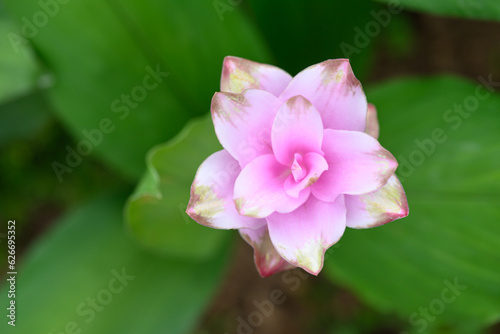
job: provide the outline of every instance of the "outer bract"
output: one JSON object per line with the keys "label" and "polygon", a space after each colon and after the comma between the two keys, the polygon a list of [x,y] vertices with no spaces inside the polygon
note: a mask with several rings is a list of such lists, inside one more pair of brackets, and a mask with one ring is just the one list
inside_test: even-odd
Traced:
{"label": "outer bract", "polygon": [[340,239],[346,228],[366,228],[378,226],[408,215],[408,203],[402,186],[395,174],[397,160],[377,142],[379,128],[375,106],[367,103],[361,84],[355,77],[347,59],[330,60],[308,67],[294,77],[276,67],[234,57],[226,57],[223,66],[220,92],[214,95],[211,107],[212,118],[217,136],[224,149],[209,156],[199,168],[192,186],[187,212],[196,222],[209,227],[223,229],[239,229],[242,236],[254,249],[256,266],[262,277],[295,267],[300,267],[316,276],[322,269],[325,251]]}

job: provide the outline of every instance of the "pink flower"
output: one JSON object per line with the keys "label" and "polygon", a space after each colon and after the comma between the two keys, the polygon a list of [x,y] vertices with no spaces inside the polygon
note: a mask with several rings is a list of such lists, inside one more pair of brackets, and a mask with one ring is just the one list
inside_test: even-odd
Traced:
{"label": "pink flower", "polygon": [[316,276],[322,269],[325,251],[339,240],[347,227],[366,228],[378,226],[408,215],[407,199],[401,184],[395,175],[397,160],[377,142],[379,130],[375,107],[368,104],[360,83],[355,77],[347,59],[329,60],[309,67],[293,77],[279,68],[234,57],[226,57],[222,68],[221,91],[213,96],[211,111],[216,134],[224,149],[213,154],[205,160],[199,168],[192,186],[187,213],[200,224],[217,229],[238,229],[243,238],[254,248],[256,265],[262,277],[294,267],[300,267]]}

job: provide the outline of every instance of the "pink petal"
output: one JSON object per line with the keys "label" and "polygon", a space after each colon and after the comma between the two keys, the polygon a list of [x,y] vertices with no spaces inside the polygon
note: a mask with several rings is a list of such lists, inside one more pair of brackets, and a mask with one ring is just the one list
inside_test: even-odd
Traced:
{"label": "pink petal", "polygon": [[282,102],[270,93],[264,91],[251,89],[240,94],[224,93],[216,93],[212,100],[211,111],[216,134],[223,147],[236,159],[237,159],[242,167],[259,155],[272,153],[271,144],[271,127],[277,111]]}
{"label": "pink petal", "polygon": [[261,277],[267,277],[276,273],[294,268],[277,253],[270,239],[267,225],[265,225],[256,230],[248,229],[240,229],[239,231],[244,240],[254,248],[254,258],[255,264]]}
{"label": "pink petal", "polygon": [[379,130],[379,125],[376,108],[373,104],[369,103],[367,111],[366,128],[364,132],[376,139],[378,140],[380,128]]}
{"label": "pink petal", "polygon": [[313,194],[319,199],[329,202],[333,201],[339,194],[358,195],[374,191],[378,189],[384,185],[397,168],[397,162],[390,152],[384,149],[377,140],[364,133],[355,131],[332,130],[328,129],[324,133],[324,139],[322,148],[325,153],[325,158],[329,165],[329,169],[322,174],[320,178],[312,187]]}
{"label": "pink petal", "polygon": [[201,224],[209,227],[221,229],[257,228],[266,223],[265,220],[251,218],[239,215],[234,205],[233,198],[233,192],[235,180],[241,170],[237,161],[225,150],[221,150],[211,155],[200,165],[191,188],[191,197],[186,211],[191,218]]}
{"label": "pink petal", "polygon": [[334,203],[327,203],[319,200],[311,196],[306,203],[293,212],[285,214],[275,213],[267,218],[270,237],[273,244],[278,253],[286,260],[295,266],[300,267],[312,274],[317,275],[322,269],[325,251],[339,240],[343,234],[346,226],[346,210],[343,196],[339,196]]}
{"label": "pink petal", "polygon": [[247,89],[258,89],[267,91],[278,97],[292,79],[291,75],[279,68],[274,66],[255,62],[241,58],[229,56],[224,59],[221,81],[221,92],[240,93]]}
{"label": "pink petal", "polygon": [[325,128],[345,130],[364,131],[366,118],[367,106],[366,98],[359,81],[355,78],[348,60],[346,59],[337,59],[326,61],[309,67],[304,70],[295,76],[283,93],[279,96],[282,102],[296,95],[301,95],[310,101],[321,114]]}
{"label": "pink petal", "polygon": [[409,213],[407,199],[403,187],[395,174],[393,174],[382,188],[367,194],[351,196],[346,194],[345,199],[347,210],[347,226],[353,228],[367,228],[379,226],[400,218],[406,217]]}
{"label": "pink petal", "polygon": [[294,96],[286,101],[279,109],[273,122],[271,135],[273,152],[277,160],[284,165],[290,166],[293,162],[295,153],[299,153],[303,155],[310,152],[316,152],[322,154],[321,147],[323,136],[323,126],[320,114],[313,106],[310,102],[301,96]]}
{"label": "pink petal", "polygon": [[275,211],[283,213],[290,212],[294,210],[306,201],[310,193],[310,188],[304,189],[297,198],[292,197],[287,194],[284,189],[284,183],[286,178],[291,173],[289,167],[279,164],[271,153],[270,154],[261,156],[255,159],[247,165],[236,179],[234,193],[234,199],[238,212],[242,215],[259,218],[263,218],[268,216]]}
{"label": "pink petal", "polygon": [[[311,152],[304,156],[300,165],[302,165],[297,168],[304,168],[300,171],[306,171],[306,173],[300,180],[296,180],[296,176],[298,173],[293,174],[294,170],[286,179],[284,185],[285,192],[289,195],[293,197],[297,198],[302,190],[314,184],[320,177],[323,172],[328,169],[328,165],[326,161],[323,156],[317,153]],[[301,156],[297,154],[298,157],[302,157]]]}

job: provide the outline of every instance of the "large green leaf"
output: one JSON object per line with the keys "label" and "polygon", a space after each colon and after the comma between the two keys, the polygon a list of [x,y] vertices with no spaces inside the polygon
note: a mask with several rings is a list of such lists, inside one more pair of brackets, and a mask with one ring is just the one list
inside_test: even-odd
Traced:
{"label": "large green leaf", "polygon": [[[6,0],[9,9],[22,23],[20,35],[30,39],[41,56],[55,75],[56,82],[49,94],[62,121],[72,132],[77,140],[86,138],[81,131],[86,130],[93,133],[94,142],[92,146],[94,153],[128,176],[139,177],[144,170],[144,156],[149,148],[174,136],[191,117],[207,112],[212,93],[217,90],[223,57],[232,54],[263,61],[268,60],[268,56],[258,36],[240,13],[235,11],[221,20],[211,1],[188,0],[184,1],[169,0],[121,1],[107,0],[71,1],[63,4],[56,1],[49,2],[52,6],[42,6],[37,2],[25,0]],[[162,75],[151,75],[158,70]]]}
{"label": "large green leaf", "polygon": [[126,208],[126,215],[127,225],[133,236],[146,246],[160,252],[180,256],[191,256],[200,257],[211,256],[219,247],[221,238],[227,234],[220,231],[212,230],[195,223],[185,212],[190,194],[190,187],[198,167],[208,156],[221,148],[215,135],[212,122],[210,117],[205,117],[191,123],[172,141],[154,148],[149,153],[147,159],[148,169],[137,189],[130,199]]}
{"label": "large green leaf", "polygon": [[[56,228],[34,245],[27,256],[19,265],[16,286],[16,304],[17,316],[16,327],[7,326],[5,314],[1,326],[1,333],[77,333],[80,328],[82,333],[104,334],[133,333],[186,333],[192,330],[216,288],[227,259],[227,249],[203,261],[181,261],[169,258],[155,256],[138,249],[124,234],[122,220],[122,197],[106,197],[93,202],[75,211],[59,221]],[[4,312],[8,303],[5,285],[1,292],[0,303]],[[123,274],[130,276],[122,281],[115,279]],[[92,306],[93,298],[96,304]]]}
{"label": "large green leaf", "polygon": [[[377,106],[381,128],[381,143],[395,155],[399,162],[398,174],[403,182],[410,206],[410,217],[373,229],[347,231],[338,248],[334,250],[326,266],[328,276],[349,286],[372,305],[384,311],[397,313],[405,319],[412,319],[408,326],[418,331],[425,325],[434,325],[444,322],[461,326],[492,323],[500,318],[500,205],[500,101],[500,95],[489,93],[489,89],[457,78],[441,77],[430,79],[409,79],[392,81],[367,91],[368,100]],[[466,286],[465,290],[459,290],[455,300],[447,303],[441,293],[447,288],[447,281],[453,284],[456,279],[459,286]],[[420,308],[430,308],[431,321],[425,321]],[[454,294],[446,292],[446,298],[451,298]],[[444,310],[440,310],[440,303],[444,305]],[[462,108],[458,113],[453,108]]]}
{"label": "large green leaf", "polygon": [[389,0],[377,0],[377,1],[400,5],[407,9],[416,10],[441,15],[467,18],[471,19],[500,20],[500,2],[496,0],[401,0],[397,1]]}

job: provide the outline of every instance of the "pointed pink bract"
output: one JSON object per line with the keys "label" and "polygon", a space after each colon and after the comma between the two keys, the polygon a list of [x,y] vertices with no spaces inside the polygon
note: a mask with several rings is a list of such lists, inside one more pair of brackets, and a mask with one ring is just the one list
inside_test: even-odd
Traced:
{"label": "pointed pink bract", "polygon": [[303,205],[293,212],[284,214],[276,213],[267,218],[270,237],[278,253],[291,264],[302,268],[312,274],[316,275],[321,271],[323,264],[324,254],[326,250],[340,239],[345,229],[346,209],[343,196],[339,196],[334,203],[326,203],[311,196]]}
{"label": "pointed pink bract", "polygon": [[285,90],[280,96],[281,101],[285,101],[291,97],[298,95],[302,96],[309,100],[320,113],[323,119],[324,128],[334,129],[360,131],[364,131],[365,127],[367,107],[366,97],[363,91],[360,83],[355,77],[349,62],[347,59],[336,59],[326,61],[309,67],[295,76]]}
{"label": "pointed pink bract", "polygon": [[233,199],[234,183],[241,170],[238,163],[226,150],[221,150],[213,154],[205,160],[199,168],[191,188],[191,195],[187,210],[188,215],[197,222],[203,225],[214,228],[224,229],[257,228],[265,223],[265,221],[239,215],[234,205]]}
{"label": "pointed pink bract", "polygon": [[236,57],[226,57],[224,60],[221,81],[221,91],[239,94],[247,89],[257,89],[269,92],[277,97],[284,90],[292,78],[288,73],[277,67],[271,65],[263,64]]}
{"label": "pointed pink bract", "polygon": [[329,202],[333,201],[341,194],[357,195],[374,191],[384,185],[397,168],[397,162],[393,156],[379,144],[377,140],[362,132],[352,131],[335,130],[327,129],[324,135],[324,140],[322,148],[325,153],[325,158],[329,165],[328,171],[324,172],[321,177],[312,188],[313,194],[320,199]]}
{"label": "pointed pink bract", "polygon": [[300,96],[295,96],[283,103],[277,112],[272,125],[271,140],[272,138],[272,148],[277,161],[285,165],[291,165],[293,161],[295,153],[305,154],[311,152],[321,153],[321,146],[323,138],[323,126],[320,114],[309,101]]}
{"label": "pointed pink bract", "polygon": [[212,117],[216,134],[222,145],[240,164],[243,167],[258,156],[272,153],[271,144],[271,127],[275,118],[276,113],[281,104],[279,100],[270,93],[259,90],[251,89],[239,94],[225,93],[216,93],[213,98],[211,108]]}
{"label": "pointed pink bract", "polygon": [[254,258],[255,264],[261,277],[266,277],[282,271],[295,268],[290,264],[277,253],[270,239],[267,224],[255,230],[247,229],[240,229],[240,234],[246,242],[254,248]]}

